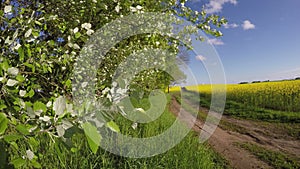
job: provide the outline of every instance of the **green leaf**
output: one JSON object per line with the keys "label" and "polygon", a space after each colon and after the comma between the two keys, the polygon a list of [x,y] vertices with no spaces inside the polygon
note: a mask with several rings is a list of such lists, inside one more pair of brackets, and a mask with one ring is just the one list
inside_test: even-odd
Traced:
{"label": "green leaf", "polygon": [[13,24],[17,22],[17,20],[18,19],[14,18],[9,21]]}
{"label": "green leaf", "polygon": [[29,135],[30,133],[26,126],[23,124],[19,124],[16,128],[19,132],[25,135]]}
{"label": "green leaf", "polygon": [[15,142],[11,142],[9,143],[15,150],[19,150],[19,147],[17,143]]}
{"label": "green leaf", "polygon": [[75,38],[77,39],[82,35],[80,34],[82,33],[78,32],[76,33],[75,34]]}
{"label": "green leaf", "polygon": [[49,44],[52,48],[55,44],[55,41],[51,40],[50,39]]}
{"label": "green leaf", "polygon": [[0,135],[4,134],[8,126],[6,125],[8,124],[8,120],[5,114],[4,113],[0,113]]}
{"label": "green leaf", "polygon": [[18,158],[11,161],[11,162],[14,166],[15,168],[19,168],[23,166],[24,164],[25,166],[26,160],[21,158]]}
{"label": "green leaf", "polygon": [[36,39],[39,35],[39,33],[35,31],[32,31],[32,34]]}
{"label": "green leaf", "polygon": [[33,148],[31,149],[35,149],[38,148],[39,144],[39,143],[35,138],[31,137],[28,139],[28,141],[29,145]]}
{"label": "green leaf", "polygon": [[19,47],[18,50],[19,57],[19,61],[22,62],[24,61],[24,51],[22,47]]}
{"label": "green leaf", "polygon": [[98,133],[97,128],[90,123],[88,122],[87,122],[83,124],[82,123],[82,127],[84,131],[86,137],[90,148],[95,155],[100,145],[100,142],[102,138],[100,134]]}
{"label": "green leaf", "polygon": [[35,93],[33,89],[31,89],[28,93],[29,98],[32,98],[33,97]]}
{"label": "green leaf", "polygon": [[62,125],[57,125],[59,126],[56,126],[57,133],[59,137],[63,137],[65,133],[65,130]]}
{"label": "green leaf", "polygon": [[11,117],[10,122],[12,125],[17,125],[17,121],[15,117]]}
{"label": "green leaf", "polygon": [[42,26],[42,23],[38,21],[35,21],[35,22],[37,25]]}
{"label": "green leaf", "polygon": [[4,168],[4,166],[6,166],[8,153],[6,149],[5,143],[2,141],[0,141],[0,150],[1,154],[0,159],[0,168]]}
{"label": "green leaf", "polygon": [[31,118],[35,118],[36,114],[34,112],[32,107],[28,106],[26,106],[26,114]]}
{"label": "green leaf", "polygon": [[3,104],[1,105],[0,106],[0,110],[2,110],[6,108],[7,108],[7,106]]}
{"label": "green leaf", "polygon": [[3,61],[1,67],[2,65],[2,69],[7,71],[10,66],[7,60],[5,60]]}
{"label": "green leaf", "polygon": [[53,109],[55,112],[55,114],[59,116],[63,114],[66,108],[66,99],[62,96],[58,96],[60,97],[56,98],[53,104]]}
{"label": "green leaf", "polygon": [[24,77],[21,75],[17,75],[16,78],[16,80],[20,82],[24,82],[25,81],[25,77]]}
{"label": "green leaf", "polygon": [[67,88],[71,87],[72,83],[72,82],[69,78],[65,83],[66,87],[69,87]]}
{"label": "green leaf", "polygon": [[36,111],[41,111],[46,112],[47,110],[47,108],[45,104],[41,102],[37,101],[33,104],[33,109],[36,113]]}
{"label": "green leaf", "polygon": [[33,159],[34,160],[30,160],[32,161],[30,162],[33,167],[36,168],[42,168],[41,164],[37,162],[37,161]]}
{"label": "green leaf", "polygon": [[32,55],[30,47],[30,45],[25,46],[27,47],[27,51],[28,57],[31,57]]}
{"label": "green leaf", "polygon": [[108,128],[115,132],[118,132],[116,133],[120,132],[119,126],[113,121],[111,121],[106,124]]}
{"label": "green leaf", "polygon": [[73,147],[71,148],[71,152],[75,153],[79,150],[77,148]]}
{"label": "green leaf", "polygon": [[[29,63],[25,63],[27,62],[23,63],[24,65],[32,69],[32,72],[35,72],[35,66]],[[20,61],[21,61],[21,60],[20,59]]]}

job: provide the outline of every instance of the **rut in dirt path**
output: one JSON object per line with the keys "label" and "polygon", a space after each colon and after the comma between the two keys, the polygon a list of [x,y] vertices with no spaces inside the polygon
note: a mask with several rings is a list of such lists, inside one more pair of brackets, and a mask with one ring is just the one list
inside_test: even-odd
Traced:
{"label": "rut in dirt path", "polygon": [[[223,156],[229,163],[231,167],[238,169],[242,169],[265,168],[273,168],[266,164],[265,162],[261,161],[247,151],[234,145],[238,142],[253,142],[253,138],[249,136],[236,133],[234,134],[225,130],[221,129],[220,127],[216,127],[216,129],[212,135],[209,139],[208,142],[214,150]],[[173,98],[170,106],[170,110],[184,122],[195,131],[199,133],[204,130],[202,129],[204,122],[198,119],[186,111],[180,111],[181,105],[177,102],[175,98]]]}

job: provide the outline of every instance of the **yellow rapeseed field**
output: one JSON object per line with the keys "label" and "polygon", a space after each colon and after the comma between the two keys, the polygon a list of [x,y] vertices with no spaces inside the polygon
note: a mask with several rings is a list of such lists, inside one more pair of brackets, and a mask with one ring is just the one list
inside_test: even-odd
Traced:
{"label": "yellow rapeseed field", "polygon": [[[260,83],[242,84],[232,84],[226,85],[227,95],[227,100],[230,100],[253,106],[270,109],[287,111],[300,112],[300,80],[293,80],[289,81],[265,82]],[[193,91],[198,91],[202,94],[207,95],[211,95],[212,85],[199,85],[197,86],[187,86],[186,89]],[[172,87],[169,91],[179,91],[181,87]]]}

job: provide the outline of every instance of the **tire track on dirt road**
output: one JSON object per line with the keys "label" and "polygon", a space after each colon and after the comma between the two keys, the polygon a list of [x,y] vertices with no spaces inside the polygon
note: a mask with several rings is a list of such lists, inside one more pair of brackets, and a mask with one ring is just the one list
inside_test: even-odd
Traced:
{"label": "tire track on dirt road", "polygon": [[[235,145],[238,142],[255,142],[255,139],[248,135],[244,135],[239,133],[235,133],[228,131],[224,130],[217,126],[215,130],[209,139],[208,142],[213,149],[221,155],[228,161],[230,166],[237,169],[242,169],[273,168],[266,163],[260,160],[253,155],[247,151]],[[173,97],[170,105],[170,109],[172,113],[177,116],[191,128],[199,134],[202,130],[204,122],[195,117],[188,112],[184,110],[180,113],[181,105],[177,102],[175,98]]]}

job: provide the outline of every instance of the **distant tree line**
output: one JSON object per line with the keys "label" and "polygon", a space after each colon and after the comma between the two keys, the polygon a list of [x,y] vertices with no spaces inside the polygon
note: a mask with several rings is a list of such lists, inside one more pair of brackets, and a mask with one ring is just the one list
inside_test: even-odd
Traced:
{"label": "distant tree line", "polygon": [[[253,81],[250,83],[259,83],[266,82],[270,82],[270,80],[266,80],[264,81]],[[243,81],[241,82],[237,84],[249,84],[250,82]],[[300,77],[296,77],[295,79],[289,79],[292,80],[300,80]],[[275,80],[278,81],[288,81],[286,80]]]}

